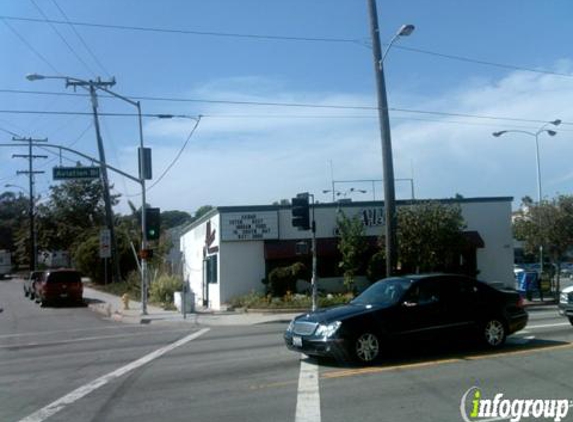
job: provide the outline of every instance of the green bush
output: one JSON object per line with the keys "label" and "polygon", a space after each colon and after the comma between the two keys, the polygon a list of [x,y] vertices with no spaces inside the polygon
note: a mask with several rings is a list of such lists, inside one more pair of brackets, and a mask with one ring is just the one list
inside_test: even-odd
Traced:
{"label": "green bush", "polygon": [[283,297],[289,292],[296,292],[296,283],[298,279],[308,279],[309,277],[308,271],[306,267],[303,263],[298,262],[289,266],[276,268],[271,271],[268,278],[269,293],[274,297]]}
{"label": "green bush", "polygon": [[178,277],[165,275],[162,275],[156,280],[151,284],[149,291],[150,299],[152,302],[159,303],[163,305],[168,304],[173,304],[173,296],[174,292],[182,290],[183,284],[182,280]]}

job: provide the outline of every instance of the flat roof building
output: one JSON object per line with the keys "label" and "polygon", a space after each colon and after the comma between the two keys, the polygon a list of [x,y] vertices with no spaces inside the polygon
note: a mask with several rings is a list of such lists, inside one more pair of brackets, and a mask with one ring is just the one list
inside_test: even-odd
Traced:
{"label": "flat roof building", "polygon": [[[184,277],[195,296],[197,305],[219,310],[234,297],[247,294],[253,291],[264,292],[265,287],[262,282],[273,268],[301,261],[310,263],[310,256],[297,255],[297,243],[311,238],[311,232],[299,230],[291,224],[291,205],[271,205],[267,206],[240,206],[218,207],[183,229],[180,242],[183,261]],[[488,281],[497,281],[513,287],[513,244],[511,222],[511,197],[492,197],[437,200],[431,200],[439,203],[459,205],[466,225],[465,233],[469,247],[460,257],[459,270]],[[342,210],[349,218],[358,215],[363,222],[368,243],[373,253],[380,236],[384,234],[384,203],[380,201],[363,202],[323,203],[315,205],[319,288],[336,292],[342,285],[342,277],[338,272],[338,261],[340,257],[337,247],[337,215]],[[425,200],[397,201],[397,208],[429,201]]]}

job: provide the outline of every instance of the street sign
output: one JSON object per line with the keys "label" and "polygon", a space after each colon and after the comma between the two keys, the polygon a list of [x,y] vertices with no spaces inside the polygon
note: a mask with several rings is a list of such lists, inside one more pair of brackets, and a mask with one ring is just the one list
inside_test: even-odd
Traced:
{"label": "street sign", "polygon": [[83,180],[92,179],[96,179],[100,177],[100,167],[53,167],[53,180],[68,180],[79,179]]}
{"label": "street sign", "polygon": [[100,232],[100,258],[104,259],[105,258],[111,258],[111,234],[109,229],[102,229]]}

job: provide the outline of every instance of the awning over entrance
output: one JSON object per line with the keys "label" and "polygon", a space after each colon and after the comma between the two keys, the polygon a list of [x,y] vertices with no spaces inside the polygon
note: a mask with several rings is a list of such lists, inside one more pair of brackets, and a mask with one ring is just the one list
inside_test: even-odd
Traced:
{"label": "awning over entrance", "polygon": [[463,234],[470,246],[474,247],[476,249],[485,247],[485,244],[481,236],[478,231],[465,231]]}

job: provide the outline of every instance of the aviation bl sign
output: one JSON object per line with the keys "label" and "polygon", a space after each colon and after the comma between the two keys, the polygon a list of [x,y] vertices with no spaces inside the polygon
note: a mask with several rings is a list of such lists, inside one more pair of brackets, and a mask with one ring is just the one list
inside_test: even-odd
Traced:
{"label": "aviation bl sign", "polygon": [[96,179],[100,177],[100,167],[53,167],[53,180],[65,180],[82,179],[80,180]]}

